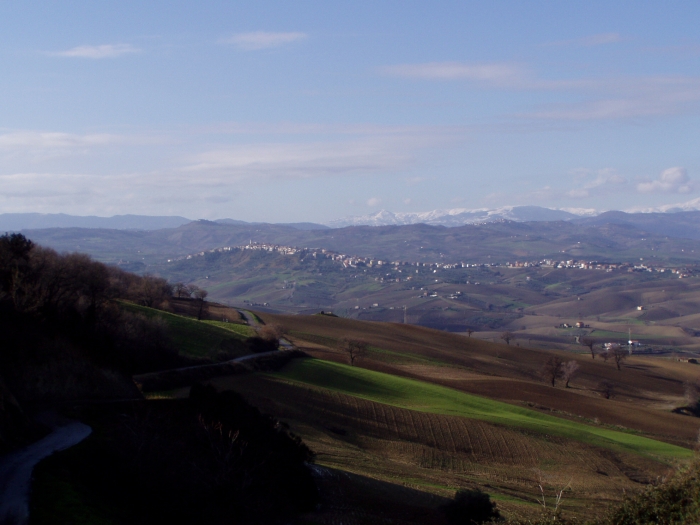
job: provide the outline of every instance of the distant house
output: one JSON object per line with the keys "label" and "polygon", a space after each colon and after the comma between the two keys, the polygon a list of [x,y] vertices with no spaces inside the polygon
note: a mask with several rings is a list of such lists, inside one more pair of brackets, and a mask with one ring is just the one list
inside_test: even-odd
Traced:
{"label": "distant house", "polygon": [[637,306],[637,310],[639,311],[643,311],[645,308],[644,306],[640,305],[641,306]]}

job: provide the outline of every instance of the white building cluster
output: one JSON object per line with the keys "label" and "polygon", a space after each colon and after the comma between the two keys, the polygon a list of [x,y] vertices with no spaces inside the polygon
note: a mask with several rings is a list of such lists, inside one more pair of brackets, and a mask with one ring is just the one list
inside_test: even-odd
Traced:
{"label": "white building cluster", "polygon": [[[248,244],[242,245],[217,248],[188,255],[175,259],[169,259],[168,262],[203,256],[207,253],[226,252],[237,250],[253,250],[271,252],[287,255],[301,254],[317,259],[329,259],[340,264],[345,268],[356,268],[360,267],[379,268],[402,273],[419,273],[419,268],[436,273],[442,270],[469,268],[498,267],[517,268],[548,268],[596,270],[610,272],[617,270],[625,270],[629,272],[670,272],[680,278],[687,278],[693,275],[693,271],[687,268],[676,268],[657,266],[651,266],[647,264],[609,263],[595,261],[563,260],[544,259],[539,261],[522,261],[508,262],[504,264],[494,263],[465,263],[388,261],[374,258],[343,254],[324,249],[313,249],[255,242],[251,240]],[[401,280],[392,278],[387,280]]]}

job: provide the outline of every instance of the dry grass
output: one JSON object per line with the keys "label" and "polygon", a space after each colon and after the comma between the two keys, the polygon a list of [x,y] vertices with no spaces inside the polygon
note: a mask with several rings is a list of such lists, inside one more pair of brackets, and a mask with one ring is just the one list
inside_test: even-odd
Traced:
{"label": "dry grass", "polygon": [[284,419],[318,455],[319,464],[448,497],[458,488],[480,486],[500,499],[501,508],[525,512],[535,510],[536,480],[540,471],[552,488],[573,478],[572,490],[567,496],[567,506],[583,514],[592,502],[616,500],[622,497],[623,490],[634,490],[638,483],[664,474],[667,468],[658,463],[635,455],[598,449],[578,442],[457,417],[418,412],[373,402],[340,393],[259,376],[241,376],[211,381],[219,388],[231,388],[243,393],[263,410]]}

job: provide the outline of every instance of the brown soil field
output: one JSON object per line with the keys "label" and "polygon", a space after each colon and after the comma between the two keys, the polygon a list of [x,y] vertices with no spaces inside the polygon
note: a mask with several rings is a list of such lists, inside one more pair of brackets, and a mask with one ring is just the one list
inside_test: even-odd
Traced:
{"label": "brown soil field", "polygon": [[565,498],[567,510],[580,516],[592,516],[603,510],[604,503],[621,499],[624,491],[637,490],[640,485],[668,472],[669,467],[635,455],[603,450],[573,441],[457,417],[431,414],[393,407],[318,388],[301,385],[259,375],[215,379],[210,382],[221,389],[231,389],[241,392],[262,410],[284,420],[317,454],[318,464],[450,498],[455,489],[479,486],[495,496],[502,510],[521,513],[537,512],[538,480],[542,480],[549,492],[571,483]]}
{"label": "brown soil field", "polygon": [[[633,356],[624,361],[619,372],[611,361],[605,362],[601,358],[592,359],[586,354],[573,355],[562,351],[550,351],[488,342],[417,326],[387,323],[365,322],[322,316],[281,316],[259,314],[265,321],[278,323],[290,331],[293,342],[313,356],[345,363],[346,357],[336,349],[334,342],[343,337],[358,337],[369,342],[373,351],[358,364],[362,367],[436,383],[467,392],[516,404],[538,407],[564,417],[579,418],[604,424],[637,430],[658,439],[691,448],[696,441],[700,427],[700,419],[672,413],[673,408],[684,405],[684,384],[700,376],[700,367],[667,359]],[[552,354],[559,355],[563,361],[575,360],[579,366],[579,373],[571,382],[571,388],[553,388],[542,381],[540,372],[544,363]],[[599,385],[603,380],[615,385],[614,399],[603,399]]]}
{"label": "brown soil field", "polygon": [[[241,392],[255,405],[283,421],[316,452],[324,506],[301,523],[336,523],[340,517],[349,523],[441,523],[442,517],[438,507],[459,488],[480,488],[492,495],[503,512],[525,516],[538,514],[538,483],[543,482],[549,495],[571,483],[564,496],[564,510],[569,516],[592,517],[605,511],[607,504],[619,501],[625,491],[636,491],[669,472],[670,466],[637,455],[603,450],[581,442],[453,416],[430,414],[390,406],[315,387],[258,374],[219,377],[208,381],[221,389],[232,389]],[[455,389],[585,423],[635,431],[649,437],[691,448],[697,443],[700,419],[672,413],[671,409],[684,404],[684,384],[697,378],[699,366],[656,357],[631,356],[618,371],[613,363],[584,354],[495,343],[413,325],[359,321],[324,315],[279,315],[257,313],[264,322],[281,325],[295,345],[314,357],[347,363],[346,356],[336,348],[339,338],[360,338],[370,343],[369,354],[357,363],[361,367],[435,383]],[[541,380],[542,364],[554,354],[564,361],[576,360],[580,372],[571,382],[571,388],[552,387]],[[615,383],[615,398],[606,400],[598,389],[600,381]],[[543,329],[552,317],[541,319]],[[188,389],[180,389],[175,395],[186,395]]]}

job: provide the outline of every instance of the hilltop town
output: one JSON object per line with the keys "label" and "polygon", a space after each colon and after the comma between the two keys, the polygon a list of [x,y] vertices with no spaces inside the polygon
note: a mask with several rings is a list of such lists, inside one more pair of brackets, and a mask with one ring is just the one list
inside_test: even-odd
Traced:
{"label": "hilltop town", "polygon": [[431,270],[436,273],[440,270],[446,270],[466,268],[544,268],[594,270],[610,272],[614,271],[671,273],[679,278],[687,278],[697,274],[698,269],[688,265],[682,266],[669,266],[662,263],[653,265],[641,263],[588,261],[571,259],[558,261],[551,259],[545,259],[534,261],[517,261],[501,263],[451,262],[425,262],[391,261],[355,255],[349,255],[322,248],[304,248],[251,241],[244,245],[220,247],[167,260],[168,263],[202,257],[209,253],[217,253],[248,250],[269,252],[284,255],[300,255],[303,260],[306,256],[316,259],[328,259],[338,263],[344,268],[387,268],[401,272],[400,267],[416,267],[415,273],[419,273],[419,269]]}

